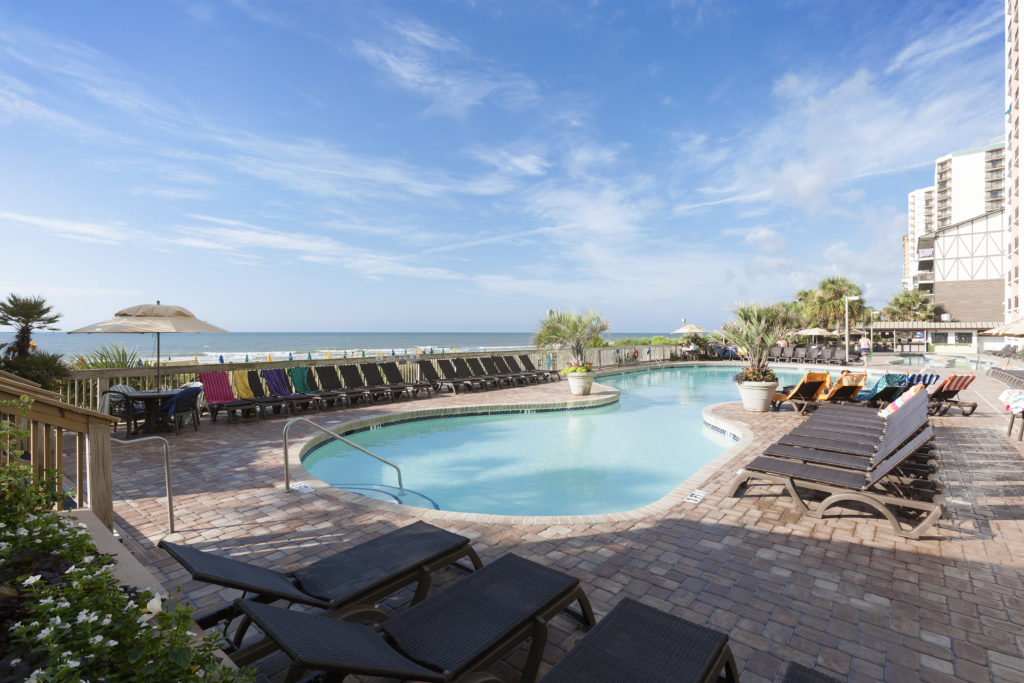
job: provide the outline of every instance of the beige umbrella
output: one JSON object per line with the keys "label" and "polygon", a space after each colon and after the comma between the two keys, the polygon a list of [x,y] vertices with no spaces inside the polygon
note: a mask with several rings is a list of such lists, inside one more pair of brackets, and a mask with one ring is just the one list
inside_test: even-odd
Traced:
{"label": "beige umbrella", "polygon": [[156,304],[146,304],[129,307],[117,312],[114,318],[100,322],[69,332],[69,334],[91,333],[131,333],[138,334],[155,333],[157,340],[156,384],[159,389],[160,371],[160,333],[224,333],[228,331],[198,319],[188,310],[180,306],[162,305],[158,300]]}
{"label": "beige umbrella", "polygon": [[686,319],[682,317],[683,326],[670,333],[672,334],[702,334],[707,333],[707,330],[695,325],[686,323]]}
{"label": "beige umbrella", "polygon": [[832,334],[829,330],[819,327],[814,327],[797,331],[796,334],[799,336],[810,336],[814,337],[819,336],[828,336]]}
{"label": "beige umbrella", "polygon": [[1024,336],[1024,317],[1010,323],[991,329],[980,332],[979,335],[994,336]]}

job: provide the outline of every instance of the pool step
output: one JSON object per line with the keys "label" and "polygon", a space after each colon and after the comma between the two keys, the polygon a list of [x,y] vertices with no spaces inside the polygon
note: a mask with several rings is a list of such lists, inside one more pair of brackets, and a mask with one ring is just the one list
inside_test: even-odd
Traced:
{"label": "pool step", "polygon": [[380,484],[342,484],[338,487],[348,491],[376,499],[399,504],[439,510],[438,504],[427,496],[416,491]]}

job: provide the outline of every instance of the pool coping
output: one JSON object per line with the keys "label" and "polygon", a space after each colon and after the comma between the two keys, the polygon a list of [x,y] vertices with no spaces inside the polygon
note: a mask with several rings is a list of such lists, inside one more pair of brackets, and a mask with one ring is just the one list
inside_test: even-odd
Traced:
{"label": "pool coping", "polygon": [[[641,507],[625,511],[587,515],[552,515],[520,516],[435,510],[407,505],[400,505],[402,513],[417,515],[424,520],[453,521],[498,524],[533,524],[553,526],[559,524],[592,524],[641,520],[664,513],[681,504],[741,451],[754,436],[746,425],[714,414],[714,408],[733,402],[709,404],[702,409],[702,424],[736,442],[659,499]],[[358,419],[332,429],[342,435],[385,425],[428,419],[469,415],[567,411],[601,407],[619,402],[620,391],[595,383],[595,387],[614,393],[589,400],[577,399],[571,402],[529,403],[504,403],[476,406],[457,406],[435,409],[423,409]],[[331,438],[325,435],[315,435],[297,443],[299,458],[289,462],[288,473],[293,485],[305,486],[312,492],[347,503],[362,505],[379,511],[394,511],[397,504],[339,489],[316,478],[303,467],[302,460],[312,449]],[[598,378],[622,374],[629,374],[667,367],[729,367],[718,363],[669,362],[654,366],[598,371]],[[302,489],[292,489],[303,495]]]}

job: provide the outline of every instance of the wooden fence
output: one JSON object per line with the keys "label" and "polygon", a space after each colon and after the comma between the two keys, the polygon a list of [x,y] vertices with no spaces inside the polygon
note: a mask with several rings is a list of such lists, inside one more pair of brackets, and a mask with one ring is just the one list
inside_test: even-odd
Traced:
{"label": "wooden fence", "polygon": [[[28,432],[28,437],[15,444],[19,450],[23,450],[37,480],[45,469],[57,470],[57,484],[63,486],[65,479],[70,481],[76,507],[89,507],[109,529],[113,524],[113,508],[110,441],[111,424],[116,422],[116,418],[63,401],[59,394],[44,390],[37,385],[10,374],[0,372],[0,401],[15,401],[24,396],[33,400],[24,415],[19,408],[0,406],[0,420],[14,424],[21,431]],[[73,439],[74,473],[64,471],[65,442]],[[0,464],[5,465],[10,461],[11,453],[0,453]]]}

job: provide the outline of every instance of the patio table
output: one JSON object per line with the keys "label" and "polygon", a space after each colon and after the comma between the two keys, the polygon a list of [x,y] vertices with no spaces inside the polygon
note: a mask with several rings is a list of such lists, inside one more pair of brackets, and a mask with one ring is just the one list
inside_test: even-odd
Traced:
{"label": "patio table", "polygon": [[[176,390],[148,391],[133,391],[121,392],[127,400],[136,401],[143,403],[145,414],[145,418],[141,431],[148,433],[155,431],[159,421],[159,411],[163,402],[172,398],[180,392]],[[133,434],[140,433],[138,428]]]}

